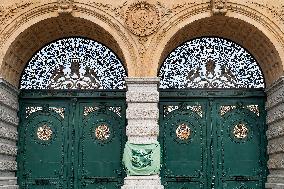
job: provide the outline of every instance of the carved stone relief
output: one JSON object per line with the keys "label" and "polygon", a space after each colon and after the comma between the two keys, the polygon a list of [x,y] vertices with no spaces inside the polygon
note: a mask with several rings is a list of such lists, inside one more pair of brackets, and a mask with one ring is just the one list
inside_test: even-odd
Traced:
{"label": "carved stone relief", "polygon": [[141,36],[146,36],[151,34],[154,33],[157,28],[157,27],[160,22],[160,16],[159,11],[156,6],[145,1],[141,2],[138,2],[133,4],[129,6],[127,11],[125,21],[126,25],[131,32],[136,35]]}
{"label": "carved stone relief", "polygon": [[213,0],[211,1],[212,5],[212,11],[213,15],[216,14],[222,15],[226,14],[227,10],[227,0]]}
{"label": "carved stone relief", "polygon": [[73,6],[74,0],[58,0],[58,12],[59,14],[66,13],[71,13],[73,10]]}

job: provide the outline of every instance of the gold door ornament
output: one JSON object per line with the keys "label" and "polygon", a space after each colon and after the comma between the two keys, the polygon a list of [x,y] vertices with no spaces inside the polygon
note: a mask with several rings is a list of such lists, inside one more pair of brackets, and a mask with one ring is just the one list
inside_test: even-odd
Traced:
{"label": "gold door ornament", "polygon": [[179,125],[176,130],[176,136],[181,140],[188,140],[191,134],[191,131],[189,127],[184,123],[183,123]]}
{"label": "gold door ornament", "polygon": [[110,130],[109,128],[106,124],[102,124],[100,125],[97,127],[96,127],[95,131],[95,135],[97,139],[103,141],[107,140],[110,136],[111,132],[110,134]]}
{"label": "gold door ornament", "polygon": [[235,126],[233,130],[233,133],[235,137],[235,138],[239,139],[243,139],[247,137],[249,130],[246,126],[245,124],[241,123],[240,123],[236,125]]}
{"label": "gold door ornament", "polygon": [[51,139],[53,132],[49,126],[45,124],[42,126],[38,127],[37,131],[37,135],[38,139],[45,141],[47,141]]}

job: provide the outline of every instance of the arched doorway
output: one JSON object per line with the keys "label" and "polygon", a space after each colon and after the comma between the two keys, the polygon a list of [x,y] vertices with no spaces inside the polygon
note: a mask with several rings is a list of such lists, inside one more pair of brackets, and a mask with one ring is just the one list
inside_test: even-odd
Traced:
{"label": "arched doorway", "polygon": [[18,166],[18,182],[21,188],[65,188],[71,189],[105,188],[109,189],[120,188],[124,175],[121,162],[123,147],[125,140],[125,83],[124,78],[127,74],[120,60],[108,47],[98,42],[89,39],[76,37],[57,40],[45,46],[32,57],[23,72],[20,81],[20,116],[18,154],[17,158]]}
{"label": "arched doorway", "polygon": [[194,189],[209,188],[227,189],[238,188],[264,188],[267,174],[266,136],[265,111],[265,95],[264,91],[265,85],[263,74],[257,62],[249,52],[239,45],[226,39],[215,37],[204,37],[191,40],[179,46],[169,54],[160,68],[159,76],[161,80],[160,85],[160,140],[163,154],[161,175],[164,186],[169,189],[186,188]]}

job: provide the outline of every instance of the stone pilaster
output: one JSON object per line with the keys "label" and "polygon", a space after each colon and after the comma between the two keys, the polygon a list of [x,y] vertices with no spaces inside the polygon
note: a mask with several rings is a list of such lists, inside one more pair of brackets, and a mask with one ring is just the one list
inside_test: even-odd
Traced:
{"label": "stone pilaster", "polygon": [[18,136],[17,132],[18,120],[17,112],[18,110],[18,90],[0,77],[0,188],[11,189],[18,188],[17,183],[17,178],[15,177],[15,173],[17,169],[16,157],[17,153],[17,148],[16,143]]}
{"label": "stone pilaster", "polygon": [[266,185],[267,189],[284,189],[284,77],[281,77],[278,81],[273,84],[267,91],[267,101],[266,105],[267,113],[267,121],[268,129],[267,133],[268,145],[267,149],[269,157],[268,163],[269,173],[268,179]]}
{"label": "stone pilaster", "polygon": [[[158,105],[159,99],[159,94],[158,90],[159,78],[126,78],[127,89],[126,98],[127,103],[128,107],[126,112],[126,116],[128,121],[127,130],[128,143],[139,144],[149,144],[156,143],[159,132],[159,127],[158,123],[159,113]],[[155,175],[133,176],[128,175],[124,181],[124,185],[121,189],[163,189],[160,179],[159,175]]]}

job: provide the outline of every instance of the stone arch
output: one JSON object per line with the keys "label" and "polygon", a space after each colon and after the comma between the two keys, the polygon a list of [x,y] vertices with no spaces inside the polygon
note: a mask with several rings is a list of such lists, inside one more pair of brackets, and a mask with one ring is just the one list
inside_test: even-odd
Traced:
{"label": "stone arch", "polygon": [[[281,34],[275,34],[276,31],[272,31],[262,24],[247,16],[228,11],[227,16],[219,16],[221,15],[212,16],[210,12],[199,12],[189,18],[185,15],[180,15],[173,20],[171,20],[157,33],[155,38],[157,46],[150,50],[152,53],[152,57],[156,57],[156,59],[152,58],[151,61],[155,67],[158,74],[160,65],[161,65],[166,57],[171,51],[184,42],[198,37],[211,36],[227,38],[239,44],[245,48],[255,57],[263,71],[266,82],[266,86],[270,86],[275,81],[283,74],[283,58],[278,55],[284,53],[283,45],[279,38],[274,37]],[[175,27],[166,27],[172,25],[175,24]],[[187,19],[182,20],[185,16]]]}
{"label": "stone arch", "polygon": [[[105,45],[114,51],[124,64],[129,75],[134,75],[134,63],[136,58],[133,46],[131,44],[131,40],[124,30],[116,20],[107,18],[107,15],[99,10],[89,7],[79,7],[70,14],[59,14],[56,10],[50,8],[55,5],[53,5],[51,3],[49,8],[45,7],[46,11],[43,15],[37,15],[37,11],[34,10],[29,12],[33,16],[29,15],[30,20],[26,18],[24,13],[19,19],[25,20],[22,25],[17,26],[17,22],[13,21],[5,31],[12,31],[5,40],[2,45],[2,50],[0,58],[1,76],[17,88],[21,73],[28,61],[36,51],[52,41],[66,37],[80,36],[95,40]],[[42,9],[42,7],[38,7],[36,9]]]}

